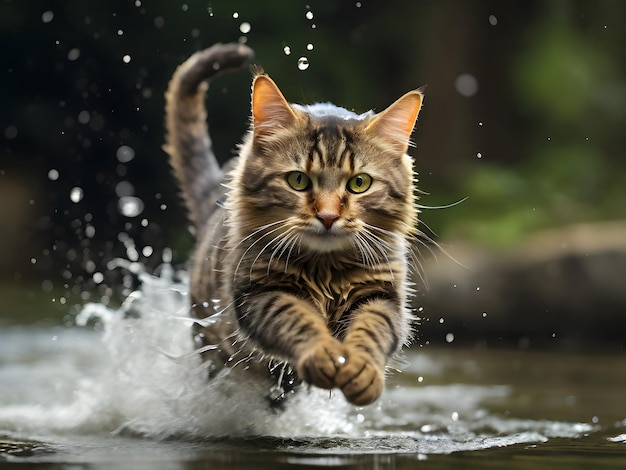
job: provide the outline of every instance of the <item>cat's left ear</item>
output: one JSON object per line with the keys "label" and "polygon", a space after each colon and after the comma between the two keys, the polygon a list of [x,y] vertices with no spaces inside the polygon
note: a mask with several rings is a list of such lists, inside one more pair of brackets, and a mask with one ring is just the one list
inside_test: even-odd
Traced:
{"label": "cat's left ear", "polygon": [[254,138],[273,134],[276,129],[286,128],[292,125],[297,118],[294,111],[284,97],[276,84],[266,75],[257,75],[253,81],[252,99],[253,131]]}
{"label": "cat's left ear", "polygon": [[373,120],[367,126],[366,131],[375,134],[389,145],[395,151],[402,153],[406,152],[410,143],[410,137],[420,110],[423,98],[423,94],[421,90],[415,90],[407,93],[383,111],[374,116]]}

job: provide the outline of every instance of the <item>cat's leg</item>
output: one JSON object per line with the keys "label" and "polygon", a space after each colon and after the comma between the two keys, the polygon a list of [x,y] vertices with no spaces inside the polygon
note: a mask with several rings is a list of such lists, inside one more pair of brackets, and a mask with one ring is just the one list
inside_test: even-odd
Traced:
{"label": "cat's leg", "polygon": [[382,392],[385,380],[385,369],[387,360],[397,349],[399,345],[398,328],[403,327],[397,324],[397,319],[402,317],[398,312],[398,306],[395,302],[384,299],[372,299],[357,308],[354,312],[343,343],[346,349],[346,361],[338,370],[334,379],[336,386],[340,388],[348,401],[356,405],[364,406],[371,403],[378,399]]}
{"label": "cat's leg", "polygon": [[324,318],[314,305],[298,296],[284,291],[276,290],[247,296],[248,300],[237,308],[238,322],[243,333],[266,352],[288,360],[294,365],[299,378],[310,384],[320,388],[329,389],[336,387],[335,379],[337,372],[346,361],[347,353],[345,346],[330,334]]}
{"label": "cat's leg", "polygon": [[266,352],[287,359],[294,364],[298,377],[310,384],[323,389],[340,388],[349,402],[361,406],[370,404],[380,397],[384,385],[386,360],[396,351],[399,341],[397,332],[399,327],[393,319],[399,317],[397,311],[399,307],[395,302],[384,299],[372,299],[361,305],[351,314],[352,318],[343,342],[332,336],[323,317],[314,305],[293,294],[281,291],[272,291],[252,296],[237,309],[239,324],[243,332]]}

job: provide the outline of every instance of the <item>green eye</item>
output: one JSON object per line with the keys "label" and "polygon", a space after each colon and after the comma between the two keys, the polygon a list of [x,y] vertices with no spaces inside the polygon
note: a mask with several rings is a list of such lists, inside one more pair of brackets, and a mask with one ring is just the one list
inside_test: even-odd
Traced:
{"label": "green eye", "polygon": [[363,193],[369,189],[372,183],[372,178],[368,174],[362,173],[354,176],[348,181],[347,186],[348,191],[357,194]]}
{"label": "green eye", "polygon": [[299,191],[304,191],[308,189],[311,185],[311,179],[304,173],[298,171],[294,171],[287,174],[287,179],[286,177],[288,183],[294,190]]}

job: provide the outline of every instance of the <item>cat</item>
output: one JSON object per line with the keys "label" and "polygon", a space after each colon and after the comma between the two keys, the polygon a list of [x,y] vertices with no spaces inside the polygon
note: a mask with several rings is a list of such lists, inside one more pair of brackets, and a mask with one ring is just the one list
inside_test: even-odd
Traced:
{"label": "cat", "polygon": [[269,384],[268,397],[276,403],[301,382],[324,389],[340,389],[349,403],[362,407],[376,401],[383,391],[387,363],[412,337],[412,316],[407,298],[411,293],[409,255],[411,237],[416,233],[417,213],[412,159],[406,153],[423,98],[421,90],[410,91],[380,113],[369,112],[359,115],[329,103],[306,106],[288,103],[275,83],[266,74],[257,73],[252,83],[252,122],[235,159],[222,168],[214,156],[206,122],[205,94],[210,80],[219,74],[246,67],[253,59],[253,50],[242,44],[217,44],[190,57],[175,71],[166,94],[166,147],[192,223],[197,242],[190,269],[191,314],[195,318],[194,337],[198,349],[215,375],[225,367],[258,375]]}

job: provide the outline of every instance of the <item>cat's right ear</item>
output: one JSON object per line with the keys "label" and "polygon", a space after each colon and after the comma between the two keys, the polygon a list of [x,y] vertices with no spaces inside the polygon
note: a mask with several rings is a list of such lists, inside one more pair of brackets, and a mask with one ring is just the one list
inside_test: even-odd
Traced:
{"label": "cat's right ear", "polygon": [[257,75],[253,81],[252,92],[252,102],[253,134],[254,138],[269,136],[274,133],[277,129],[286,128],[294,124],[297,118],[294,111],[286,100],[277,86],[267,75]]}

